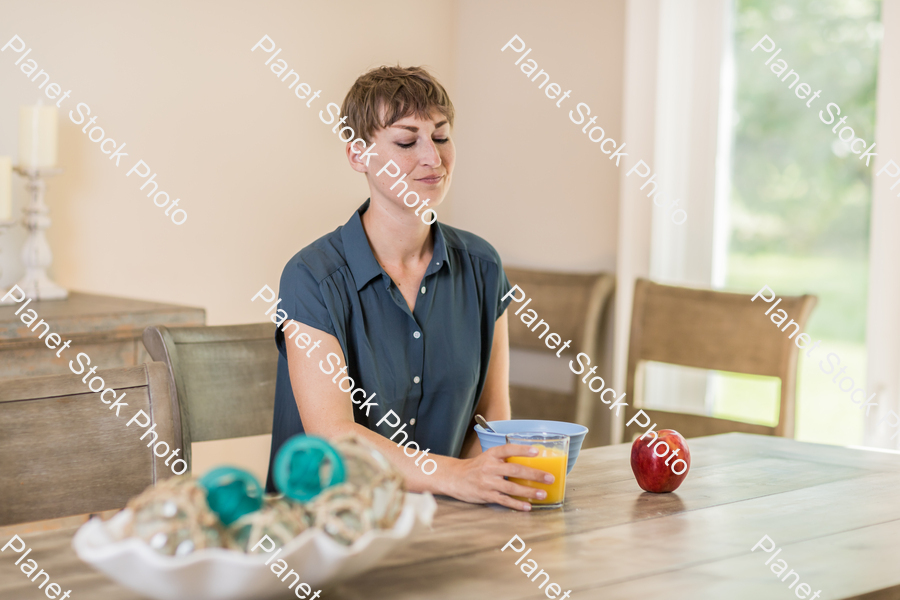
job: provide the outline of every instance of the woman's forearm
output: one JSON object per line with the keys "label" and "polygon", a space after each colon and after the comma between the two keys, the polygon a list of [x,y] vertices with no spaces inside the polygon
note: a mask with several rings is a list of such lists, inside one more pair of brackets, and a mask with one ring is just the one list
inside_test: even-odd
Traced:
{"label": "woman's forearm", "polygon": [[452,473],[461,461],[455,458],[432,454],[428,454],[427,459],[433,460],[438,467],[429,475],[423,472],[421,465],[426,459],[421,452],[416,456],[411,457],[404,454],[403,447],[357,423],[348,421],[336,423],[320,431],[312,430],[307,433],[333,440],[345,435],[352,434],[365,439],[370,444],[378,449],[404,476],[408,491],[416,492],[429,492],[445,495],[452,495]]}

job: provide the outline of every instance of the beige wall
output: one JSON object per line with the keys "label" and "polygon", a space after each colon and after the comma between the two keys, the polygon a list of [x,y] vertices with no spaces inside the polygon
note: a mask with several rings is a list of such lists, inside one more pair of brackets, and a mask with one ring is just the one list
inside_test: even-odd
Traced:
{"label": "beige wall", "polygon": [[[267,69],[263,53],[248,50],[266,33],[283,49],[280,55],[323,95],[312,106],[340,100],[357,74],[381,63],[426,64],[447,84],[457,107],[458,168],[441,219],[488,237],[509,264],[572,270],[612,269],[615,261],[618,171],[567,116],[578,101],[587,102],[612,137],[620,137],[624,2],[573,2],[564,10],[539,2],[354,3],[353,18],[344,17],[327,2],[159,2],[148,4],[93,1],[79,4],[37,1],[5,4],[0,38],[23,37],[39,65],[73,94],[60,109],[60,165],[66,172],[51,180],[48,198],[54,223],[48,235],[55,254],[53,276],[72,289],[204,306],[212,324],[258,321],[260,312],[246,300],[265,282],[275,286],[282,266],[295,251],[342,223],[367,194],[362,177],[349,171],[334,134]],[[8,50],[0,55],[0,154],[16,155],[18,105],[33,103],[41,92],[13,64],[17,57]],[[573,94],[558,108],[513,63],[517,57],[498,49],[516,33],[534,48],[529,56]],[[154,169],[162,189],[180,198],[190,217],[183,226],[174,226],[138,188],[142,182],[124,173],[140,158]],[[86,102],[111,137],[126,144],[127,157],[117,169],[67,116],[78,102]],[[2,238],[3,286],[22,275],[18,255],[22,235],[20,229]],[[25,196],[18,183],[15,190],[17,210]]]}
{"label": "beige wall", "polygon": [[[264,65],[267,56],[249,49],[266,33],[284,49],[279,55],[322,95],[312,106],[340,101],[357,74],[383,63],[426,63],[443,79],[452,80],[452,13],[448,3],[395,2],[388,8],[373,2],[355,2],[354,17],[345,19],[330,2],[180,2],[126,3],[107,1],[5,3],[0,35],[4,43],[16,33],[35,49],[28,55],[73,93],[60,110],[59,163],[66,173],[52,180],[48,198],[54,222],[48,237],[56,256],[53,271],[58,282],[73,289],[206,307],[210,324],[262,321],[262,314],[248,299],[265,283],[276,287],[282,267],[297,250],[341,224],[367,196],[363,176],[350,172],[335,134]],[[185,225],[175,226],[140,191],[136,176],[124,177],[131,164],[115,167],[66,115],[80,101],[86,102],[113,139],[127,143],[128,160],[143,159],[155,170],[162,189],[177,195],[190,215]],[[8,49],[0,57],[0,154],[15,154],[19,103],[33,104],[41,92],[19,71]],[[6,285],[21,273],[16,265],[2,279]]]}
{"label": "beige wall", "polygon": [[[452,224],[479,233],[493,243],[507,264],[569,271],[614,270],[618,197],[618,169],[568,116],[579,102],[587,103],[609,137],[621,140],[624,15],[624,1],[604,2],[575,1],[564,4],[533,1],[517,2],[481,2],[473,0],[459,3],[455,58],[456,82],[454,101],[460,114],[455,134],[459,154],[450,203],[453,207]],[[558,106],[537,87],[544,77],[533,83],[519,68],[532,57],[564,91],[572,89],[572,94]],[[518,66],[514,64],[521,54],[499,50],[516,34],[533,50]]]}
{"label": "beige wall", "polygon": [[[383,63],[426,64],[446,85],[457,107],[456,142],[459,156],[451,195],[441,208],[441,220],[487,237],[508,264],[563,270],[614,270],[619,172],[567,116],[579,101],[587,102],[609,136],[619,140],[621,133],[624,0],[599,3],[579,0],[562,7],[540,2],[353,2],[349,11],[329,2],[121,2],[93,0],[77,3],[40,1],[4,4],[0,46],[16,33],[33,49],[30,56],[72,95],[60,109],[59,163],[65,172],[51,181],[48,199],[54,222],[48,236],[55,254],[53,276],[70,289],[206,307],[209,325],[263,321],[263,308],[248,301],[264,283],[276,287],[283,265],[297,250],[343,223],[368,194],[363,178],[348,168],[339,142],[317,115],[328,101],[340,103],[351,82],[363,71]],[[9,49],[0,58],[0,154],[16,155],[18,105],[34,103],[40,92],[15,66]],[[572,94],[558,109],[514,64],[516,57],[499,49],[515,34],[525,39],[537,64]],[[309,109],[264,65],[267,55],[249,50],[266,33],[283,49],[279,55],[322,95]],[[78,102],[86,102],[111,137],[127,144],[128,157],[117,169],[67,116]],[[138,189],[142,182],[124,174],[139,158],[151,166],[162,189],[180,198],[190,218],[177,227]],[[18,255],[23,235],[17,231],[0,239],[0,286],[9,285],[21,275]],[[238,459],[217,449],[195,455],[198,469],[220,460]],[[268,453],[266,439],[252,441],[251,466]],[[15,184],[16,211],[25,199],[20,184]]]}

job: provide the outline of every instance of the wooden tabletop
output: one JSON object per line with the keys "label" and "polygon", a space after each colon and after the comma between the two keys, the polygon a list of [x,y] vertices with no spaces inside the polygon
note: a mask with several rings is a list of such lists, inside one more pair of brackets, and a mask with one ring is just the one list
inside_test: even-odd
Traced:
{"label": "wooden tabletop", "polygon": [[[65,336],[105,333],[112,331],[129,332],[136,329],[141,331],[148,326],[164,323],[192,325],[205,323],[205,309],[72,291],[66,300],[31,301],[26,307],[37,312],[40,318],[52,324],[52,331]],[[28,344],[36,337],[15,313],[23,306],[24,302],[20,304],[0,305],[0,341],[3,345]]]}
{"label": "wooden tabletop", "polygon": [[[77,292],[72,291],[66,300],[44,300],[10,305],[0,305],[0,379],[62,374],[71,372],[67,363],[80,351],[90,355],[91,363],[106,369],[139,365],[151,361],[141,341],[143,330],[150,325],[183,326],[196,326],[205,324],[205,309]],[[61,357],[56,357],[64,350],[51,350],[46,341],[52,332],[62,338],[58,345],[67,341],[72,345]],[[35,320],[30,311],[34,311],[41,321]],[[42,321],[51,327],[48,331]]]}
{"label": "wooden tabletop", "polygon": [[[547,597],[542,590],[519,569],[531,559],[574,599],[601,599],[770,600],[796,598],[793,574],[783,583],[769,568],[783,558],[788,566],[782,577],[793,569],[821,600],[859,598],[879,600],[900,598],[900,456],[744,434],[730,434],[689,440],[693,466],[681,488],[672,494],[647,494],[638,488],[628,464],[629,444],[584,450],[568,480],[566,504],[562,510],[524,513],[441,498],[432,533],[406,545],[370,572],[322,591],[322,600],[404,599],[444,599],[535,600]],[[23,535],[33,552],[31,556],[76,598],[134,600],[142,597],[109,581],[79,562],[70,546],[73,529]],[[6,556],[0,554],[0,600],[21,600],[43,597]],[[768,567],[764,562],[774,555],[750,549],[767,534],[781,551]],[[532,550],[518,567],[514,564],[522,555],[502,547],[516,535]]]}

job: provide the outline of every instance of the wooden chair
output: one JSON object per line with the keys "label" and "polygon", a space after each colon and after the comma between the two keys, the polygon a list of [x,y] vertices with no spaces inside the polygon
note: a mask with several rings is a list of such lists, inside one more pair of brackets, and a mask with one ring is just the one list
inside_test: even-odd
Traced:
{"label": "wooden chair", "polygon": [[[639,386],[643,381],[643,361],[653,361],[690,367],[776,377],[781,381],[778,425],[772,427],[706,416],[643,408],[657,425],[657,429],[674,429],[687,438],[731,432],[739,432],[794,437],[794,425],[797,358],[799,350],[795,343],[798,333],[790,338],[795,328],[783,333],[765,312],[775,303],[751,302],[752,295],[660,285],[644,279],[637,279],[635,286],[627,370],[626,391],[633,402],[624,410],[626,423],[641,407]],[[783,297],[776,310],[783,309],[797,323],[802,332],[818,299],[813,295]],[[631,441],[626,430],[621,441]],[[636,423],[629,428],[634,432]]]}
{"label": "wooden chair", "polygon": [[173,475],[171,468],[164,463],[166,456],[155,458],[147,442],[154,441],[152,434],[144,440],[140,439],[151,427],[141,428],[141,420],[125,425],[140,409],[152,417],[158,437],[155,442],[165,441],[170,449],[182,448],[180,432],[175,425],[176,410],[169,389],[165,364],[154,362],[139,366],[98,371],[93,375],[102,377],[107,387],[113,389],[118,397],[125,392],[119,416],[100,400],[101,393],[90,392],[81,375],[55,375],[4,380],[0,388],[0,526],[104,511],[124,507],[127,501],[152,484]]}
{"label": "wooden chair", "polygon": [[278,352],[274,339],[274,323],[246,324],[248,325],[192,327],[149,327],[144,330],[143,338],[144,344],[152,358],[168,365],[170,380],[180,412],[180,424],[186,459],[191,468],[191,443],[272,433]]}
{"label": "wooden chair", "polygon": [[[519,286],[532,301],[526,309],[534,309],[543,320],[550,324],[550,331],[556,333],[565,341],[571,339],[573,344],[564,351],[572,356],[580,352],[588,354],[594,364],[604,365],[604,357],[601,327],[603,316],[614,287],[614,276],[605,273],[577,274],[548,272],[506,267],[505,271],[511,283]],[[591,428],[584,447],[609,443],[609,415],[594,412],[595,395],[577,381],[572,392],[567,393],[511,384],[510,389],[513,419],[543,419],[576,422]],[[537,351],[545,354],[549,359],[563,361],[539,337],[514,314],[520,305],[514,303],[509,306],[509,335],[511,348]]]}

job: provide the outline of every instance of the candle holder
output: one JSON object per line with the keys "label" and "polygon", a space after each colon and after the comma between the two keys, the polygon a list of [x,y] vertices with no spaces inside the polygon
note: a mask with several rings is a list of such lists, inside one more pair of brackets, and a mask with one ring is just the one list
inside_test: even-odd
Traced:
{"label": "candle holder", "polygon": [[[9,221],[0,221],[0,239],[6,230],[12,227],[16,223],[13,219]],[[0,287],[0,305],[7,304],[11,304],[14,303],[10,300],[3,301],[3,297],[7,294],[8,290]],[[0,274],[2,274],[2,269],[0,269]]]}
{"label": "candle holder", "polygon": [[68,291],[52,281],[46,273],[52,262],[52,253],[44,232],[50,227],[49,208],[44,204],[45,179],[63,172],[60,168],[26,169],[18,166],[13,169],[20,175],[27,178],[26,188],[31,195],[30,201],[24,209],[25,216],[23,223],[28,232],[22,250],[22,260],[26,273],[17,285],[25,292],[26,296],[35,300],[51,300],[68,298]]}

